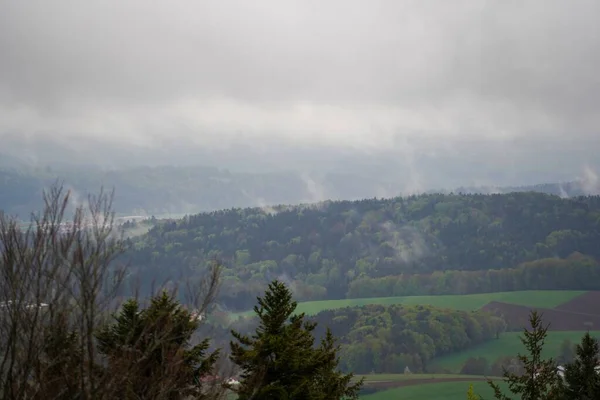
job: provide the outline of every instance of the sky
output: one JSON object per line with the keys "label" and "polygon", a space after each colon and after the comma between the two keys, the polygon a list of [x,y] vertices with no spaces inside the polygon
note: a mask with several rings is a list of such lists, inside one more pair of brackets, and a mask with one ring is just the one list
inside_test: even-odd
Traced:
{"label": "sky", "polygon": [[508,0],[504,1],[440,0],[300,0],[236,0],[150,2],[137,0],[31,1],[0,0],[0,133],[5,155],[28,154],[30,160],[50,160],[53,146],[77,152],[84,148],[92,154],[84,160],[125,159],[133,152],[138,163],[172,163],[195,159],[195,154],[218,155],[227,163],[243,156],[246,169],[269,158],[272,168],[293,165],[299,169],[315,165],[312,157],[331,158],[342,169],[349,151],[354,160],[387,160],[379,168],[398,168],[398,173],[438,182],[460,177],[465,184],[476,182],[503,183],[574,178],[588,171],[599,171],[600,115],[597,108],[600,98],[600,34],[597,20],[600,4],[597,0]]}

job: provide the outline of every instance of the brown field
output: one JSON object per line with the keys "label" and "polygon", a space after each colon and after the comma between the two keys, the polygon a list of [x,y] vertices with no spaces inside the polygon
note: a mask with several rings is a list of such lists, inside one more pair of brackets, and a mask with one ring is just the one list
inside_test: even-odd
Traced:
{"label": "brown field", "polygon": [[[600,292],[588,292],[553,309],[547,308],[537,308],[538,312],[543,313],[543,321],[550,324],[549,330],[558,331],[573,331],[600,330]],[[533,308],[529,307],[493,301],[485,305],[482,309],[504,317],[508,325],[508,330],[517,330],[529,325],[529,315]]]}
{"label": "brown field", "polygon": [[600,315],[600,291],[590,291],[567,302],[556,307],[554,309],[568,312],[585,313],[585,314]]}

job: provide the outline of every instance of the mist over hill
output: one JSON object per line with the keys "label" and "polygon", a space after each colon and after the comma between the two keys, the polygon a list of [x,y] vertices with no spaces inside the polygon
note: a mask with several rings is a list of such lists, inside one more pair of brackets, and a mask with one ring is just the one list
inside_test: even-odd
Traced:
{"label": "mist over hill", "polygon": [[41,206],[42,191],[56,182],[62,182],[67,189],[72,191],[74,204],[84,201],[87,195],[96,193],[101,187],[110,190],[115,189],[115,210],[120,215],[133,215],[171,217],[237,207],[266,207],[284,204],[288,205],[320,202],[327,200],[355,200],[367,198],[385,198],[426,192],[431,193],[501,193],[533,191],[567,197],[600,194],[600,184],[596,175],[591,169],[585,170],[582,178],[570,182],[517,186],[510,186],[428,187],[432,182],[399,182],[394,175],[387,172],[374,162],[370,165],[365,161],[363,170],[353,172],[351,167],[348,172],[329,167],[325,172],[292,170],[244,172],[209,166],[169,166],[151,167],[147,166],[110,169],[92,165],[58,165],[42,167],[22,166],[0,167],[0,209],[12,215],[26,216],[33,210],[39,210]]}

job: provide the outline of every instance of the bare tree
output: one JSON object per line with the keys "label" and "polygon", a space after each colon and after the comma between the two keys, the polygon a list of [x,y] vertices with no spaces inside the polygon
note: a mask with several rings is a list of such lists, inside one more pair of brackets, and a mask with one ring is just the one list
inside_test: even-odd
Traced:
{"label": "bare tree", "polygon": [[[126,275],[127,268],[116,261],[126,248],[122,233],[115,225],[112,207],[113,193],[100,192],[98,196],[89,196],[87,205],[79,205],[70,213],[71,194],[59,185],[54,185],[44,196],[44,209],[39,215],[32,215],[30,224],[26,228],[15,218],[0,213],[0,397],[4,399],[113,399],[120,389],[119,384],[128,380],[128,370],[112,371],[106,367],[110,364],[98,351],[96,334],[109,320],[111,311],[116,306],[114,299]],[[215,264],[201,285],[189,285],[190,300],[199,315],[204,315],[209,304],[215,299],[218,287],[220,269]],[[152,384],[168,386],[168,382],[177,382],[177,376],[164,376],[163,380]],[[165,371],[178,372],[174,366],[166,366]],[[165,392],[157,389],[154,393]]]}
{"label": "bare tree", "polygon": [[[46,373],[55,366],[56,360],[47,359],[48,352],[47,339],[63,331],[76,333],[75,337],[78,353],[78,388],[83,398],[92,398],[98,389],[95,373],[94,333],[105,314],[106,308],[123,278],[125,269],[117,267],[114,261],[124,250],[122,238],[115,229],[112,208],[112,195],[101,191],[99,196],[89,196],[87,207],[77,206],[68,219],[70,192],[65,192],[61,186],[55,184],[44,196],[44,208],[40,215],[32,215],[30,224],[24,230],[16,218],[0,214],[0,302],[2,309],[0,316],[0,389],[4,398],[47,398],[47,387],[60,386],[66,382],[55,382],[41,379],[51,377]],[[67,378],[58,375],[51,378],[63,381]]]}

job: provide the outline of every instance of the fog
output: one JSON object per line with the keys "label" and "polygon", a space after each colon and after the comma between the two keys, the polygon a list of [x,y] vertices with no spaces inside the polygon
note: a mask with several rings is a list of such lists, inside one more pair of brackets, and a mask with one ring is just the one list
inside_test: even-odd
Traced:
{"label": "fog", "polygon": [[551,1],[358,1],[237,1],[119,2],[114,0],[74,2],[64,0],[19,2],[0,0],[0,165],[19,161],[36,166],[52,163],[97,164],[110,169],[129,165],[206,164],[243,171],[295,170],[302,174],[326,171],[360,171],[397,178],[405,189],[417,190],[462,184],[511,185],[574,179],[600,169],[597,155],[600,149],[599,115],[595,108],[600,96],[600,37],[596,21],[600,6],[596,0]]}

